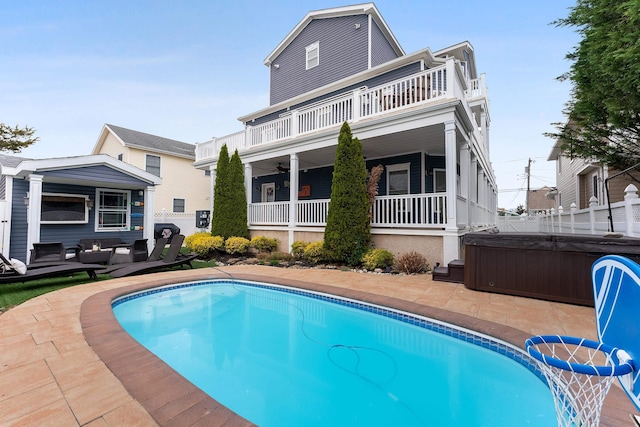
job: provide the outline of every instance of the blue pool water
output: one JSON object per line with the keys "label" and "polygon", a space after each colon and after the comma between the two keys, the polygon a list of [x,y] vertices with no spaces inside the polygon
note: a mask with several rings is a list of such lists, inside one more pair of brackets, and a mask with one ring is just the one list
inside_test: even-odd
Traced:
{"label": "blue pool water", "polygon": [[557,426],[552,396],[545,383],[530,370],[528,357],[518,349],[472,332],[382,308],[296,290],[280,289],[274,286],[234,281],[210,281],[170,286],[125,297],[114,302],[113,309],[117,319],[128,333],[198,387],[229,408],[262,427],[299,426],[492,426]]}

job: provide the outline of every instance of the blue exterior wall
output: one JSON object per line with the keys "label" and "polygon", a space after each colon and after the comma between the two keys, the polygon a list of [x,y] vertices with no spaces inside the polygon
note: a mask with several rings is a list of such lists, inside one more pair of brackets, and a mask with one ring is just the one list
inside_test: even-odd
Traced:
{"label": "blue exterior wall", "polygon": [[397,58],[398,56],[387,39],[386,39],[378,26],[374,21],[371,30],[371,38],[372,42],[371,49],[371,62],[372,68]]}
{"label": "blue exterior wall", "polygon": [[425,192],[430,193],[434,192],[433,181],[433,169],[446,169],[446,158],[443,156],[433,156],[425,155],[426,174],[427,174],[425,182]]}
{"label": "blue exterior wall", "polygon": [[[350,16],[312,20],[290,44],[273,60],[272,64],[279,64],[278,68],[271,67],[270,80],[270,105],[275,104],[365,70],[368,66],[368,16],[363,14]],[[319,41],[319,65],[306,71],[306,47]],[[360,28],[355,28],[358,23]]]}
{"label": "blue exterior wall", "polygon": [[[299,200],[306,200],[329,199],[331,195],[331,189],[333,174],[333,166],[329,166],[299,171],[299,192],[305,184],[311,187],[310,197],[299,197]],[[380,159],[366,160],[367,171],[380,164],[386,166],[406,163],[410,163],[410,194],[420,194],[422,178],[421,159],[422,153],[413,153],[397,156]],[[275,201],[289,201],[289,188],[284,186],[284,181],[290,181],[289,172],[253,178],[252,195],[252,203],[261,203],[261,184],[274,182],[276,185]],[[378,193],[381,196],[387,195],[386,167],[380,178]],[[431,168],[444,167],[444,157],[436,157],[430,156]],[[433,192],[429,188],[428,183],[426,192]],[[432,189],[432,179],[430,183]]]}
{"label": "blue exterior wall", "polygon": [[104,186],[109,186],[109,184],[122,184],[138,186],[144,189],[148,184],[146,182],[103,165],[92,166],[46,171],[37,173],[46,177],[63,177],[69,179],[74,179],[89,181],[99,181],[104,183]]}
{"label": "blue exterior wall", "polygon": [[[39,242],[62,242],[65,247],[75,247],[80,239],[93,238],[119,238],[126,243],[142,238],[143,230],[108,232],[95,232],[95,206],[89,211],[88,224],[41,224]],[[12,205],[9,256],[26,262],[27,246],[27,207],[24,203],[24,198],[29,189],[29,182],[21,179],[14,179]],[[82,176],[89,177],[93,180],[98,177],[105,182],[100,188],[109,188],[110,184],[121,183],[135,183],[140,185],[139,190],[145,190],[148,183],[104,166],[92,166],[94,167],[77,168],[41,173],[45,176],[73,176],[77,178]],[[95,200],[96,188],[91,186],[68,185],[43,182],[42,193],[57,193],[85,195]],[[131,206],[131,226],[143,225],[143,206]],[[143,201],[143,196],[138,196],[138,190],[132,190],[130,202]],[[64,173],[68,171],[69,175]]]}

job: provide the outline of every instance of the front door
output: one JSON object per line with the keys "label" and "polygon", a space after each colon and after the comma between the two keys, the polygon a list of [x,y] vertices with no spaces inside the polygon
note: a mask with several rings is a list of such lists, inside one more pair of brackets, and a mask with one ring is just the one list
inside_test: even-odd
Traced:
{"label": "front door", "polygon": [[275,200],[275,183],[264,183],[263,185],[262,183],[261,194],[261,200],[263,203],[268,202],[274,202]]}

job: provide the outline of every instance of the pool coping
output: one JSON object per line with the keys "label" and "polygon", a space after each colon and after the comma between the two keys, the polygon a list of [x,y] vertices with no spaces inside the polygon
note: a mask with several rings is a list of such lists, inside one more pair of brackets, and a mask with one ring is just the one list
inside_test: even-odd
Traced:
{"label": "pool coping", "polygon": [[[80,321],[85,339],[102,361],[120,381],[131,396],[138,401],[160,426],[205,426],[246,427],[255,425],[207,395],[142,346],[121,328],[112,311],[111,304],[114,299],[132,293],[156,287],[185,282],[230,279],[229,275],[220,272],[192,280],[181,280],[174,278],[160,278],[130,285],[102,292],[89,297],[81,304]],[[443,309],[372,293],[304,281],[253,274],[238,273],[233,275],[233,279],[268,283],[324,293],[400,310],[451,324],[493,337],[522,349],[525,341],[531,335],[517,329]],[[617,387],[612,387],[602,412],[601,426],[617,426],[624,421],[629,422],[629,402],[624,392]]]}

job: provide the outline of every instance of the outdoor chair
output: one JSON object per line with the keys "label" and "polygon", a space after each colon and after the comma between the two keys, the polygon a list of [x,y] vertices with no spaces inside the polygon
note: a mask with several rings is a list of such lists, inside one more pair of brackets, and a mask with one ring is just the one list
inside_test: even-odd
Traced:
{"label": "outdoor chair", "polygon": [[8,260],[4,255],[0,254],[0,260],[2,263],[3,271],[0,275],[0,284],[8,283],[25,282],[41,279],[65,276],[69,276],[75,273],[82,272],[86,272],[92,280],[97,278],[96,271],[105,267],[98,264],[84,264],[76,262],[67,262],[56,265],[36,268],[30,268],[20,261],[15,259]]}
{"label": "outdoor chair", "polygon": [[180,253],[185,236],[181,234],[173,235],[169,248],[164,256],[160,259],[156,261],[150,261],[146,262],[129,264],[120,268],[110,269],[109,275],[114,278],[146,273],[170,268],[178,266],[188,265],[192,268],[191,261],[197,258],[197,254],[184,255]]}
{"label": "outdoor chair", "polygon": [[47,242],[49,243],[40,242],[38,243],[33,243],[33,248],[30,253],[30,258],[29,263],[46,262],[56,261],[63,262],[67,261],[67,259],[75,256],[75,251],[67,258],[67,250],[61,242]]}
{"label": "outdoor chair", "polygon": [[[151,253],[147,256],[145,260],[139,261],[132,261],[124,263],[113,263],[109,266],[97,272],[100,274],[110,273],[110,272],[124,267],[129,265],[157,261],[161,258],[162,253],[164,250],[167,243],[167,238],[161,238],[156,241],[154,248]],[[145,243],[146,246],[146,239],[144,239]]]}

